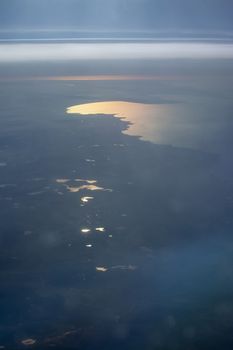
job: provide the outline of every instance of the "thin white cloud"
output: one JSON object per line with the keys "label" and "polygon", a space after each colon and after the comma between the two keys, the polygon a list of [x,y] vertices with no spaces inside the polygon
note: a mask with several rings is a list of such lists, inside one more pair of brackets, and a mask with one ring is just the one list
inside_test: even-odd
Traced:
{"label": "thin white cloud", "polygon": [[162,43],[158,43],[55,43],[42,43],[4,44],[0,44],[0,62],[13,62],[36,61],[86,60],[119,59],[233,59],[233,44],[219,43],[206,43],[166,42]]}

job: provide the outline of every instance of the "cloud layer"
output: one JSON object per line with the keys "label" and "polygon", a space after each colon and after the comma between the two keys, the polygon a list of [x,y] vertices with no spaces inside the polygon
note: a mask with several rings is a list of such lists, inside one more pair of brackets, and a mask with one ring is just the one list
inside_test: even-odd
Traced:
{"label": "cloud layer", "polygon": [[101,43],[93,44],[89,43],[81,44],[66,44],[62,43],[58,44],[1,44],[0,57],[0,62],[13,62],[36,61],[51,61],[74,60],[100,60],[105,59],[109,60],[128,59],[206,59],[233,59],[233,44],[199,43],[173,43],[129,43],[125,44],[119,43]]}

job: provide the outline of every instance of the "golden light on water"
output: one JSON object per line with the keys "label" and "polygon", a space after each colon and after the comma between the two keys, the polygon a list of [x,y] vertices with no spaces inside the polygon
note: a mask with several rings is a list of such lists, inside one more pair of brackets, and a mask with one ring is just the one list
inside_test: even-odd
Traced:
{"label": "golden light on water", "polygon": [[69,192],[71,193],[75,193],[79,192],[83,190],[96,191],[105,191],[105,189],[101,187],[93,185],[84,185],[77,187],[73,186],[69,186],[67,185],[66,187]]}
{"label": "golden light on water", "polygon": [[96,267],[96,271],[101,272],[107,272],[108,270],[108,268],[102,267]]}
{"label": "golden light on water", "polygon": [[[113,190],[111,189],[102,187],[97,185],[97,180],[91,179],[86,179],[78,178],[71,180],[73,179],[63,178],[59,178],[55,180],[57,184],[61,185],[64,188],[70,193],[76,193],[84,191],[84,192],[89,191],[93,192],[94,191],[101,191],[112,192]],[[91,196],[82,196],[81,198],[81,202],[83,203],[87,203],[91,200],[95,198]],[[81,183],[79,186],[73,185],[74,181],[76,185],[76,183]],[[55,191],[58,193],[64,194],[63,193],[57,190]]]}
{"label": "golden light on water", "polygon": [[135,81],[146,80],[150,81],[163,80],[176,80],[181,78],[178,76],[172,76],[166,75],[168,76],[160,75],[145,75],[141,74],[135,75],[128,75],[114,74],[110,74],[108,75],[84,75],[74,76],[76,75],[70,76],[58,76],[40,77],[36,77],[36,80],[42,80],[63,81]]}
{"label": "golden light on water", "polygon": [[63,184],[69,182],[69,179],[56,179],[56,182],[60,184]]}
{"label": "golden light on water", "polygon": [[91,230],[88,228],[83,228],[80,230],[82,231],[80,232],[85,234],[90,232]]}
{"label": "golden light on water", "polygon": [[97,180],[92,180],[80,179],[76,179],[73,181],[80,182],[86,182],[88,184],[93,184],[97,183]]}
{"label": "golden light on water", "polygon": [[97,75],[75,75],[53,76],[24,76],[16,77],[18,76],[6,77],[0,77],[0,81],[14,81],[19,80],[32,81],[30,80],[37,81],[170,81],[175,80],[186,79],[186,77],[182,77],[174,75],[175,76],[165,75],[150,75],[140,74],[136,75],[130,74],[132,75],[114,74],[102,74]]}
{"label": "golden light on water", "polygon": [[91,197],[85,196],[81,198],[81,202],[86,203],[90,202],[89,201],[94,199],[94,197]]}
{"label": "golden light on water", "polygon": [[160,133],[161,125],[163,129],[166,119],[170,112],[171,116],[171,105],[165,104],[151,104],[139,103],[123,101],[107,101],[103,102],[97,102],[85,104],[75,105],[70,107],[66,109],[67,114],[71,115],[80,115],[84,116],[93,115],[112,115],[119,118],[129,122],[128,128],[122,132],[128,135],[138,136],[145,140],[153,142],[161,141]]}
{"label": "golden light on water", "polygon": [[99,114],[114,115],[123,118],[131,117],[136,114],[140,113],[151,112],[155,109],[154,105],[121,101],[109,101],[105,102],[98,102],[78,105],[69,107],[67,111],[68,114],[83,114],[81,115]]}
{"label": "golden light on water", "polygon": [[94,230],[101,232],[105,232],[105,228],[103,227],[98,227]]}

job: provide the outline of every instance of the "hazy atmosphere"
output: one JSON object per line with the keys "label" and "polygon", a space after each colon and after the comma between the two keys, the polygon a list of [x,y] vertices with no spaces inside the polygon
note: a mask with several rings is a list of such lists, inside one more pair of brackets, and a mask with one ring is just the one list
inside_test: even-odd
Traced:
{"label": "hazy atmosphere", "polygon": [[0,349],[8,350],[35,349],[130,350],[231,350],[233,346],[233,164],[232,160],[233,140],[233,2],[226,0],[0,0],[0,299]]}
{"label": "hazy atmosphere", "polygon": [[125,0],[36,0],[1,0],[0,27],[3,30],[60,30],[58,31],[69,29],[101,31],[134,31],[138,32],[143,31],[174,31],[172,32],[187,31],[202,32],[206,34],[210,31],[213,32],[230,32],[233,28],[232,18],[233,4],[231,0]]}

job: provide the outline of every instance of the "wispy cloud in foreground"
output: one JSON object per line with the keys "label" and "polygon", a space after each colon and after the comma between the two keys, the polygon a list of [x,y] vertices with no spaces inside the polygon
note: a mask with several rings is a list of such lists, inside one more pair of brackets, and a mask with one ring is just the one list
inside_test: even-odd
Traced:
{"label": "wispy cloud in foreground", "polygon": [[233,59],[233,44],[219,43],[195,43],[173,42],[171,43],[165,42],[163,43],[82,43],[36,44],[32,43],[24,44],[0,44],[0,62],[13,62],[36,61],[51,61],[74,60],[96,60],[140,59]]}

